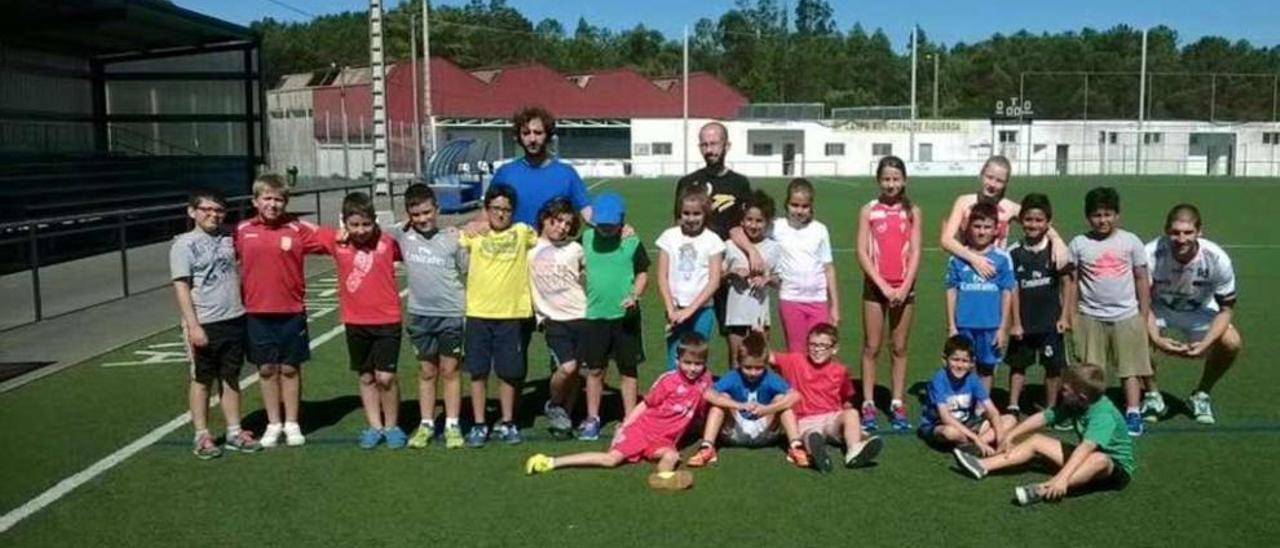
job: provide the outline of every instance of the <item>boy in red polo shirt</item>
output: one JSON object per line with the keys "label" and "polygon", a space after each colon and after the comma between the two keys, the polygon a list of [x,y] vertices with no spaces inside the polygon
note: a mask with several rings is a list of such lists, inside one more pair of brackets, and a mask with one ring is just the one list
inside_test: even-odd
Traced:
{"label": "boy in red polo shirt", "polygon": [[332,255],[337,265],[340,314],[345,330],[351,369],[359,375],[359,392],[368,425],[359,435],[359,447],[370,450],[384,440],[389,448],[397,449],[405,447],[408,437],[398,425],[399,389],[395,375],[401,340],[401,313],[394,264],[401,256],[393,237],[378,228],[373,204],[368,195],[355,191],[345,197],[342,207],[342,217],[346,234],[341,243],[337,241],[337,231],[328,227],[320,228],[317,237],[326,252]]}
{"label": "boy in red polo shirt", "polygon": [[801,394],[801,400],[793,408],[799,423],[800,434],[813,466],[821,472],[831,471],[831,462],[827,452],[827,441],[844,444],[846,448],[844,463],[848,467],[857,467],[870,464],[883,448],[883,441],[877,437],[866,437],[861,429],[858,412],[852,408],[853,387],[845,365],[835,360],[838,349],[838,331],[832,324],[820,323],[810,329],[807,338],[807,353],[774,353],[771,357],[776,369],[791,386]]}
{"label": "boy in red polo shirt", "polygon": [[268,424],[260,443],[265,447],[275,447],[283,435],[288,446],[300,446],[306,442],[297,420],[300,403],[301,365],[310,358],[309,340],[304,302],[305,285],[303,262],[304,254],[324,252],[315,236],[317,227],[285,212],[288,201],[287,185],[279,175],[260,175],[253,184],[253,204],[257,211],[257,216],[240,222],[235,232],[235,248],[240,261],[244,302],[247,313],[248,360],[259,367],[260,382]]}

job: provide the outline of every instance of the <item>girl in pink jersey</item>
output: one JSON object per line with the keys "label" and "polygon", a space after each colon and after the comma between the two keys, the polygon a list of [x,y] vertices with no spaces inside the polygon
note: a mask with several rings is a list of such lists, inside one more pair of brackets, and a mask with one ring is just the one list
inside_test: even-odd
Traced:
{"label": "girl in pink jersey", "polygon": [[886,156],[878,163],[876,175],[880,190],[879,196],[862,207],[860,211],[857,238],[858,260],[864,273],[863,302],[864,337],[862,359],[863,402],[861,412],[862,427],[867,430],[877,429],[874,395],[876,365],[881,347],[886,319],[890,328],[892,364],[892,400],[890,406],[893,430],[905,431],[911,428],[904,402],[908,339],[914,310],[914,285],[919,265],[922,238],[919,207],[913,204],[906,193],[907,174],[905,163],[898,157]]}

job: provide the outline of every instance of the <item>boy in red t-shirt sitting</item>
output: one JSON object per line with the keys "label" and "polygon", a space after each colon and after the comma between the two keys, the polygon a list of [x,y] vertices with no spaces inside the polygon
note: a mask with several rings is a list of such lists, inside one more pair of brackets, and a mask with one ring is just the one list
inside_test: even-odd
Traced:
{"label": "boy in red t-shirt sitting", "polygon": [[773,353],[770,358],[777,370],[790,385],[801,394],[802,399],[793,408],[799,422],[800,434],[813,466],[820,471],[829,472],[832,466],[827,451],[827,442],[842,443],[846,446],[844,461],[847,467],[858,467],[871,464],[883,447],[883,441],[876,436],[866,437],[861,430],[858,413],[852,406],[853,387],[845,366],[834,359],[838,349],[838,332],[836,327],[827,323],[819,323],[810,330],[807,337],[807,351],[804,355],[796,353]]}
{"label": "boy in red t-shirt sitting", "polygon": [[341,319],[344,324],[351,370],[359,374],[359,392],[368,425],[359,435],[359,447],[371,450],[384,440],[389,448],[397,449],[405,447],[408,435],[398,426],[399,390],[396,373],[401,341],[401,315],[394,263],[401,258],[398,247],[393,238],[377,227],[374,206],[368,195],[355,191],[344,198],[342,209],[344,235],[338,235],[334,228],[321,227],[316,237],[326,252],[334,257],[338,273],[338,293]]}
{"label": "boy in red t-shirt sitting", "polygon": [[649,486],[655,489],[684,490],[692,485],[692,474],[686,471],[674,471],[680,460],[677,444],[697,417],[702,417],[707,405],[702,395],[712,384],[712,377],[706,370],[708,351],[706,339],[696,331],[683,333],[677,344],[677,369],[665,372],[656,380],[642,401],[627,416],[616,434],[608,451],[580,453],[557,457],[537,453],[526,461],[526,474],[539,474],[566,467],[599,467],[612,468],[621,464],[648,460],[656,462],[656,472],[649,476]]}

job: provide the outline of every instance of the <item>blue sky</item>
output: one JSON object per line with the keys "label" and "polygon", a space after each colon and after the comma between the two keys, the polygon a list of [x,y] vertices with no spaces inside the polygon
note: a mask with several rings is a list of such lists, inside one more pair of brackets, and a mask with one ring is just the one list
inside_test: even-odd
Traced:
{"label": "blue sky", "polygon": [[[1276,0],[1219,0],[1212,2],[1181,0],[1027,0],[1012,2],[961,2],[953,0],[920,0],[907,2],[830,0],[838,26],[844,31],[859,21],[866,29],[884,28],[898,48],[905,48],[912,23],[919,23],[932,40],[953,44],[959,41],[974,42],[997,32],[1008,34],[1023,29],[1038,33],[1094,27],[1101,30],[1121,23],[1139,27],[1163,24],[1177,30],[1183,45],[1205,35],[1219,35],[1233,40],[1245,39],[1257,45],[1280,46],[1280,9]],[[571,32],[580,16],[593,24],[619,29],[642,23],[677,38],[683,26],[705,16],[714,19],[734,5],[733,0],[645,0],[641,3],[617,0],[601,0],[577,2],[561,0],[507,0],[535,23],[548,17],[560,20]],[[308,20],[307,14],[322,14],[368,8],[365,0],[174,0],[180,6],[242,24],[267,16],[282,20]],[[464,5],[465,0],[434,0],[434,4]],[[400,0],[384,0],[389,7]]]}

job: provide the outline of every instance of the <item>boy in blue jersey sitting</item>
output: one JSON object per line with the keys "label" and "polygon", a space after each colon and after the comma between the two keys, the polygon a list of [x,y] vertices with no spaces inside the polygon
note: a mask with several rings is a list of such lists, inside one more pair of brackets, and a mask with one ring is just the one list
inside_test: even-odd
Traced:
{"label": "boy in blue jersey sitting", "polygon": [[979,202],[971,208],[965,231],[966,246],[977,255],[987,257],[997,272],[989,279],[982,277],[964,260],[952,255],[948,260],[945,277],[946,295],[946,307],[949,335],[965,335],[973,343],[973,358],[983,385],[989,393],[992,385],[992,379],[1007,344],[1013,290],[1016,284],[1009,254],[994,245],[998,220],[998,212],[994,204]]}
{"label": "boy in blue jersey sitting", "polygon": [[970,340],[962,335],[953,335],[946,341],[943,351],[944,363],[932,377],[928,385],[918,432],[923,439],[932,444],[972,447],[983,455],[995,454],[995,445],[1005,441],[1007,432],[1017,423],[1012,415],[1001,416],[989,396],[989,392],[972,372],[974,351]]}
{"label": "boy in blue jersey sitting", "polygon": [[780,424],[789,442],[788,459],[800,467],[808,467],[809,459],[800,440],[797,418],[790,408],[800,400],[800,395],[777,373],[767,368],[768,350],[764,334],[753,330],[743,340],[739,348],[738,367],[730,370],[703,394],[710,405],[700,447],[687,461],[689,467],[704,467],[717,461],[716,442],[744,447],[762,447],[776,445],[779,440],[778,429]]}

